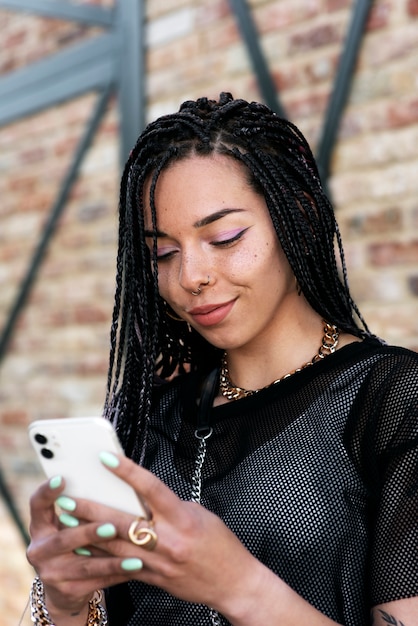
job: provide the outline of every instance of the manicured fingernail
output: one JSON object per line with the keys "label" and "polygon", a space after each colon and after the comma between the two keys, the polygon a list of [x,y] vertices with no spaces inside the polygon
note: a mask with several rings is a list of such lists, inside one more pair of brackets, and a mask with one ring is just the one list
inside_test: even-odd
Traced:
{"label": "manicured fingernail", "polygon": [[100,453],[99,457],[102,463],[106,466],[110,468],[115,468],[119,466],[119,459],[113,454],[109,452],[104,451]]}
{"label": "manicured fingernail", "polygon": [[51,478],[49,482],[49,485],[51,489],[56,489],[60,487],[62,483],[62,477],[60,476],[55,476]]}
{"label": "manicured fingernail", "polygon": [[126,571],[134,571],[141,570],[143,566],[143,562],[140,559],[136,558],[128,558],[123,560],[121,564],[121,568]]}
{"label": "manicured fingernail", "polygon": [[84,556],[91,556],[92,554],[90,550],[89,550],[85,548],[81,547],[74,550],[74,551],[77,555]]}
{"label": "manicured fingernail", "polygon": [[99,537],[104,538],[109,538],[115,535],[116,535],[116,529],[114,525],[110,523],[106,523],[97,528],[96,532]]}
{"label": "manicured fingernail", "polygon": [[66,496],[61,496],[56,499],[56,503],[58,506],[66,511],[70,511],[71,512],[75,510],[76,508],[76,502],[72,499]]}
{"label": "manicured fingernail", "polygon": [[60,522],[65,526],[73,528],[78,526],[79,524],[79,520],[72,516],[66,513],[62,513],[59,517]]}

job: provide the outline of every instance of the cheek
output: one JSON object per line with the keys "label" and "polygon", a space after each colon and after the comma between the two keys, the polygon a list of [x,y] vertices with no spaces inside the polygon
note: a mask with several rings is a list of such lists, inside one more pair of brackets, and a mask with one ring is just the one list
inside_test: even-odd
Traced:
{"label": "cheek", "polygon": [[181,295],[182,290],[179,284],[178,272],[174,271],[173,269],[159,268],[158,277],[158,287],[160,296],[171,306],[176,310],[179,305],[179,296],[181,299]]}
{"label": "cheek", "polygon": [[161,297],[167,301],[169,301],[170,297],[170,289],[173,285],[173,279],[170,279],[170,274],[165,268],[159,267],[158,270],[158,287]]}
{"label": "cheek", "polygon": [[221,265],[227,266],[231,269],[233,268],[240,272],[247,270],[251,271],[252,268],[271,262],[274,255],[272,242],[266,240],[262,233],[257,238],[253,237],[249,242],[239,248],[233,250],[231,254],[226,256]]}
{"label": "cheek", "polygon": [[267,241],[254,255],[254,270],[258,272],[260,281],[264,284],[276,285],[293,284],[293,273],[285,255],[279,243],[275,241]]}
{"label": "cheek", "polygon": [[262,279],[264,274],[274,272],[282,266],[283,261],[282,259],[283,253],[279,247],[274,242],[268,241],[263,242],[261,236],[259,241],[257,241],[257,245],[251,248],[241,252],[234,257],[230,268],[234,273],[238,275],[246,273],[250,274],[254,273]]}

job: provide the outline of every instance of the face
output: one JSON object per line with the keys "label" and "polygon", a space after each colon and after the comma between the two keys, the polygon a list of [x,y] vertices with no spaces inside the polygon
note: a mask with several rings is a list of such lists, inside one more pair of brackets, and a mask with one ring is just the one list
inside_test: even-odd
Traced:
{"label": "face", "polygon": [[[157,215],[159,292],[175,312],[215,346],[229,350],[270,341],[288,313],[296,293],[294,276],[278,241],[264,198],[254,191],[248,183],[245,166],[224,155],[193,156],[177,162],[161,173],[156,187],[155,200]],[[149,203],[145,201],[145,218],[148,246],[152,249],[152,226]],[[201,292],[198,296],[192,295],[200,285]]]}

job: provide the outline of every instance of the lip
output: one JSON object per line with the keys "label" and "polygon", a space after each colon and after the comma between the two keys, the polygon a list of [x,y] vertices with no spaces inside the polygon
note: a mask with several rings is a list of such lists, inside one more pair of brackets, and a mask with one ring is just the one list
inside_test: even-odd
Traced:
{"label": "lip", "polygon": [[193,320],[198,324],[202,326],[212,326],[221,323],[226,317],[234,306],[236,299],[234,299],[227,302],[216,304],[209,304],[196,307],[186,312],[193,318]]}

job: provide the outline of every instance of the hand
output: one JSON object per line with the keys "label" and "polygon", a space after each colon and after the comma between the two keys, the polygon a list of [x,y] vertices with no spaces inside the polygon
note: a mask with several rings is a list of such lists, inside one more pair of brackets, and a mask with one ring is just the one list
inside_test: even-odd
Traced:
{"label": "hand", "polygon": [[[143,570],[132,572],[130,577],[164,589],[170,593],[187,601],[204,603],[225,613],[236,597],[242,603],[246,588],[254,587],[254,577],[259,575],[262,567],[219,518],[198,504],[181,500],[163,483],[151,473],[125,458],[118,457],[119,465],[111,470],[132,486],[141,498],[150,508],[158,541],[154,550],[150,551],[135,545],[128,539],[128,531],[134,516],[121,512],[113,513],[112,522],[116,525],[118,537],[101,546],[111,554],[126,558],[139,558],[143,563]],[[86,520],[92,520],[104,522],[109,520],[110,510],[105,507],[98,509],[96,505],[85,500],[77,500],[76,516]]]}
{"label": "hand", "polygon": [[[88,524],[82,523],[75,528],[66,528],[60,522],[55,511],[55,502],[64,488],[64,481],[58,488],[53,488],[54,481],[42,485],[32,496],[30,505],[31,517],[30,529],[31,541],[27,551],[27,558],[44,583],[47,608],[52,617],[59,617],[59,623],[63,625],[66,616],[74,616],[80,614],[80,623],[85,625],[88,603],[96,589],[125,580],[130,577],[121,567],[121,559],[116,559],[101,549],[100,545],[109,540],[109,537],[100,537],[102,525],[96,522]],[[95,559],[85,556],[80,556],[74,552],[78,548],[95,543],[94,553]],[[77,625],[78,621],[71,619],[71,624]],[[107,528],[112,527],[108,523]]]}

